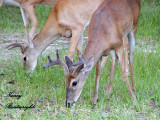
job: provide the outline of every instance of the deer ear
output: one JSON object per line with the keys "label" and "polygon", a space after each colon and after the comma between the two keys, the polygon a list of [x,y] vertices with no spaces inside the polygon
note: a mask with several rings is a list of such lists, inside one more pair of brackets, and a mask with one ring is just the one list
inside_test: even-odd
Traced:
{"label": "deer ear", "polygon": [[73,71],[71,75],[74,77],[76,77],[78,74],[83,68],[84,64],[80,64],[82,65],[77,66]]}
{"label": "deer ear", "polygon": [[92,68],[94,64],[94,57],[92,55],[87,61],[83,69],[82,70],[84,73],[90,71]]}
{"label": "deer ear", "polygon": [[70,70],[72,67],[72,65],[73,63],[68,56],[65,56],[65,60],[68,67]]}

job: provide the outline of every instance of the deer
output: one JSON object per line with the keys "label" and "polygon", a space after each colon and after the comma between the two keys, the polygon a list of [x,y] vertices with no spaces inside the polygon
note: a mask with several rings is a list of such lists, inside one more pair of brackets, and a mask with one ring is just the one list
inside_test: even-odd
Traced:
{"label": "deer", "polygon": [[23,55],[23,58],[24,68],[26,68],[30,71],[34,71],[36,67],[38,58],[45,49],[47,47],[56,40],[61,37],[65,37],[69,38],[72,37],[71,40],[69,51],[69,55],[70,59],[73,59],[74,54],[76,50],[79,56],[82,52],[83,34],[83,33],[90,20],[93,13],[98,7],[102,2],[104,0],[58,0],[52,10],[44,26],[37,36],[34,37],[34,39],[29,41],[30,44],[24,45],[20,43],[12,43],[7,46],[8,50],[13,48],[18,47],[20,48]]}
{"label": "deer", "polygon": [[[136,35],[139,17],[140,15],[140,0],[104,0],[93,14],[88,28],[88,41],[83,53],[81,57],[78,57],[79,61],[74,63],[68,56],[65,56],[65,62],[62,62],[59,57],[59,51],[57,51],[57,60],[53,61],[48,55],[49,62],[42,67],[45,68],[55,65],[61,65],[64,69],[65,80],[66,92],[66,107],[74,106],[79,98],[86,80],[88,76],[94,65],[96,65],[96,74],[95,87],[93,95],[93,100],[92,98],[93,105],[96,105],[98,97],[98,92],[99,82],[101,70],[101,62],[102,56],[107,56],[112,54],[112,66],[111,70],[114,71],[117,59],[118,57],[121,69],[121,73],[126,84],[128,88],[133,104],[137,103],[136,102],[135,94],[132,89],[128,79],[128,59],[130,66],[131,72],[133,72],[133,55],[135,44]],[[107,96],[110,92],[113,79],[110,79],[106,91]],[[126,45],[125,46],[123,41],[127,39]],[[134,82],[131,76],[133,84]],[[123,49],[127,46],[128,48]],[[129,53],[124,53],[125,51]],[[134,87],[132,83],[132,87],[135,88]],[[110,76],[113,77],[113,75]]]}
{"label": "deer", "polygon": [[[43,4],[51,6],[54,6],[56,4],[57,0],[0,0],[0,6],[2,6],[2,4],[5,4],[13,6],[20,7],[21,13],[23,20],[25,28],[25,30],[27,37],[27,41],[26,41],[29,45],[30,43],[29,39],[33,39],[37,25],[38,25],[38,23],[36,15],[34,11],[34,7],[38,5],[39,4]],[[29,27],[29,18],[31,19],[32,23],[32,27],[30,32],[30,34],[28,29]]]}

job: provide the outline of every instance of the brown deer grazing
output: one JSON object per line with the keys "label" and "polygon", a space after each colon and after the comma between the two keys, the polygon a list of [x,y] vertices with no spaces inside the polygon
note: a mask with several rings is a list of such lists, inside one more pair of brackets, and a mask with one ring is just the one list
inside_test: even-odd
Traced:
{"label": "brown deer grazing", "polygon": [[[65,57],[66,63],[61,62],[57,52],[57,59],[56,61],[52,61],[49,56],[49,63],[43,66],[45,68],[53,65],[57,65],[58,64],[63,66],[64,68],[66,80],[66,100],[67,106],[74,105],[80,95],[84,85],[87,77],[93,66],[96,64],[96,77],[95,88],[93,98],[93,102],[95,105],[98,98],[98,90],[100,73],[100,69],[101,65],[100,66],[102,56],[108,56],[111,52],[114,59],[113,60],[113,67],[116,60],[116,53],[120,62],[121,69],[121,73],[128,87],[131,97],[133,103],[137,102],[136,101],[134,93],[131,88],[129,83],[127,70],[128,72],[128,60],[125,59],[124,49],[123,44],[123,42],[126,36],[128,37],[129,55],[129,59],[131,67],[132,69],[133,65],[133,52],[135,44],[135,40],[137,28],[140,12],[140,1],[138,0],[104,0],[104,1],[98,8],[94,13],[91,19],[89,27],[88,40],[86,47],[84,51],[84,54],[81,59],[80,56],[78,62],[74,63],[67,57]],[[108,83],[110,84],[113,82],[111,81]]]}
{"label": "brown deer grazing", "polygon": [[[29,39],[33,39],[33,38],[37,25],[38,24],[36,15],[34,11],[34,7],[39,4],[43,4],[53,6],[56,4],[57,0],[0,0],[0,7],[2,4],[6,4],[8,5],[20,7],[21,12],[25,28],[27,36],[27,42],[30,43]],[[28,29],[29,25],[29,18],[31,19],[32,23],[32,27],[30,32],[30,36],[29,33]]]}
{"label": "brown deer grazing", "polygon": [[103,0],[59,0],[53,8],[44,26],[40,32],[34,39],[35,40],[28,42],[32,44],[29,44],[25,47],[19,43],[13,43],[9,45],[8,44],[8,48],[21,47],[22,53],[23,54],[24,66],[28,68],[30,70],[34,70],[36,66],[38,57],[43,51],[47,46],[48,46],[54,41],[60,37],[70,37],[72,36],[71,42],[69,50],[69,55],[70,59],[72,59],[76,48],[79,55],[82,51],[82,42],[83,32],[86,26],[90,20],[93,13],[98,7]]}

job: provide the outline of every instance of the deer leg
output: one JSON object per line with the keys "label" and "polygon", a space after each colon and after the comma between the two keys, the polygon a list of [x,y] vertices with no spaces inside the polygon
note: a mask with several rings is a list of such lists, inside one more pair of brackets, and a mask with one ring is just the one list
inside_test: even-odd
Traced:
{"label": "deer leg", "polygon": [[[125,54],[125,60],[128,67],[128,57],[129,51],[128,38],[126,37],[124,38],[124,42]],[[129,73],[128,68],[127,66],[127,73]]]}
{"label": "deer leg", "polygon": [[72,61],[73,59],[73,58],[75,51],[80,39],[81,39],[81,36],[83,32],[83,28],[80,30],[74,30],[72,33],[72,37],[69,50],[69,57]]}
{"label": "deer leg", "polygon": [[113,78],[116,66],[117,62],[117,57],[115,51],[113,51],[111,52],[112,56],[112,64],[111,71],[110,78],[107,89],[106,88],[106,93],[104,94],[109,95],[110,94],[112,85]]}
{"label": "deer leg", "polygon": [[[130,53],[130,55],[129,55],[130,57],[129,57],[129,62],[130,62],[131,80],[132,81],[132,88],[134,91],[135,92],[134,77],[133,77],[133,50],[131,50],[132,51],[132,53]],[[138,23],[137,23],[134,25],[133,31],[132,31],[134,35],[132,36],[132,33],[130,33],[130,35],[127,36],[130,37],[129,43],[130,42],[130,45],[134,44],[135,47],[135,39],[136,39],[137,26],[138,26]],[[133,40],[133,42],[130,42],[131,41]],[[131,48],[130,48],[131,49]]]}
{"label": "deer leg", "polygon": [[29,22],[28,15],[25,10],[21,7],[20,8],[21,12],[24,24],[27,37],[27,43],[29,43],[28,39],[29,37],[29,30],[28,32]]}
{"label": "deer leg", "polygon": [[82,33],[78,44],[76,49],[77,51],[78,56],[81,56],[82,54],[83,41],[83,33]]}
{"label": "deer leg", "polygon": [[106,57],[103,57],[101,64],[101,68],[105,68],[104,67],[108,59],[108,56],[104,56]]}
{"label": "deer leg", "polygon": [[135,104],[135,102],[136,102],[134,93],[131,88],[128,78],[127,68],[128,64],[126,60],[125,62],[125,60],[124,56],[125,58],[124,53],[123,47],[121,44],[121,47],[117,49],[117,51],[120,63],[121,67],[121,73],[126,83],[130,93],[133,104]]}
{"label": "deer leg", "polygon": [[32,5],[25,7],[24,8],[28,14],[30,19],[31,19],[32,23],[32,27],[30,33],[30,39],[32,40],[34,36],[34,35],[38,22],[37,23],[37,18],[34,11],[34,6]]}
{"label": "deer leg", "polygon": [[[129,59],[129,64],[130,64],[131,83],[132,83],[132,90],[135,91],[135,86],[134,86],[134,77],[133,77],[133,57],[132,54],[133,52],[132,52],[133,50],[130,50],[130,48],[129,48],[129,43],[128,43],[129,41],[128,41],[128,37],[125,37],[125,39],[124,39],[124,46],[125,46],[125,61],[126,61],[126,63],[128,65],[128,59]],[[128,58],[128,54],[130,54]],[[131,42],[130,44],[132,44]],[[134,48],[132,47],[132,49]],[[127,71],[127,72],[129,72]],[[131,54],[130,53],[131,53]],[[128,67],[128,66],[127,66]],[[128,69],[127,70],[128,70]]]}
{"label": "deer leg", "polygon": [[128,35],[129,47],[129,58],[130,68],[131,76],[132,90],[135,91],[134,79],[133,72],[133,53],[135,45],[135,41],[134,36],[132,31],[130,31]]}
{"label": "deer leg", "polygon": [[92,99],[93,105],[96,105],[98,98],[98,93],[99,81],[101,70],[101,58],[97,61],[96,66],[96,76],[95,87],[93,97],[93,101]]}

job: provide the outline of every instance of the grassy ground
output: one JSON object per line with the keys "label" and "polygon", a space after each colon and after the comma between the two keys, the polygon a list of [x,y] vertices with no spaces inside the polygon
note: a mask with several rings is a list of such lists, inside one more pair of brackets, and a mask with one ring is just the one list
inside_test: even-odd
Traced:
{"label": "grassy ground", "polygon": [[[160,1],[158,0],[154,0],[154,2],[149,2],[152,0],[141,0],[141,7],[142,7],[141,11],[141,15],[140,17],[138,30],[137,37],[139,42],[143,41],[148,42],[152,42],[159,41],[160,34],[159,30],[160,32],[160,14],[159,16],[160,10]],[[23,33],[25,32],[22,18],[21,16],[20,9],[16,7],[6,6],[2,6],[0,9],[0,32],[10,33],[14,33],[12,34],[19,32],[19,33]],[[43,27],[47,18],[49,14],[50,13],[51,7],[41,5],[35,8],[35,11],[38,18],[38,26],[37,33]],[[87,32],[85,32],[85,36],[87,36]]]}
{"label": "grassy ground", "polygon": [[[118,64],[115,74],[113,84],[113,88],[110,96],[105,98],[105,91],[109,77],[111,62],[111,57],[102,71],[100,80],[99,91],[99,101],[97,105],[96,109],[92,109],[91,101],[94,87],[95,71],[95,67],[91,72],[85,84],[82,94],[75,107],[69,109],[65,107],[65,86],[63,69],[59,66],[53,67],[43,70],[41,66],[47,62],[47,55],[51,55],[55,59],[55,49],[59,47],[54,44],[53,49],[43,53],[38,62],[38,66],[32,75],[28,75],[22,68],[22,56],[16,53],[21,52],[17,49],[11,54],[4,58],[5,54],[3,50],[0,53],[0,119],[47,119],[109,119],[156,119],[160,119],[160,90],[159,88],[160,84],[160,80],[159,76],[160,72],[160,48],[159,44],[160,36],[160,15],[157,15],[160,11],[159,3],[157,1],[152,3],[142,1],[142,10],[139,25],[137,36],[137,44],[135,49],[134,58],[134,71],[137,101],[137,105],[133,106],[130,97],[127,87],[120,73],[120,68]],[[0,32],[8,34],[24,34],[24,29],[22,19],[18,8],[3,6],[0,10]],[[40,12],[45,9],[49,14],[50,8],[43,6],[35,8],[38,15],[39,23],[38,31],[42,28],[48,15]],[[5,107],[11,103],[13,103],[12,106],[30,106],[32,103],[36,107],[31,109],[31,108],[24,111],[24,109],[8,109]],[[68,52],[68,48],[60,49],[60,56],[63,61],[65,56]],[[9,92],[13,92],[22,96],[18,99],[14,97],[9,97]],[[4,50],[6,44],[0,45]],[[3,36],[0,40],[4,41]],[[14,15],[13,13],[19,13]]]}
{"label": "grassy ground", "polygon": [[[21,15],[20,8],[11,6],[10,6],[5,5],[0,8],[0,30],[3,32],[12,33],[21,32],[19,33],[25,32],[23,20]],[[38,31],[44,26],[45,22],[46,21],[48,16],[50,12],[52,7],[50,7],[45,5],[41,5],[37,7],[36,6],[35,11],[37,16],[38,22]]]}

